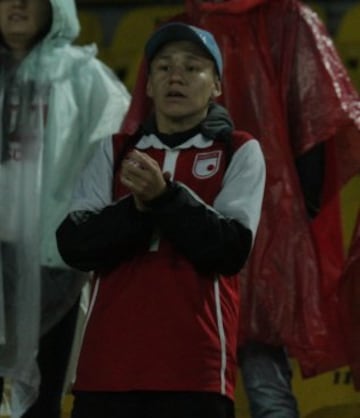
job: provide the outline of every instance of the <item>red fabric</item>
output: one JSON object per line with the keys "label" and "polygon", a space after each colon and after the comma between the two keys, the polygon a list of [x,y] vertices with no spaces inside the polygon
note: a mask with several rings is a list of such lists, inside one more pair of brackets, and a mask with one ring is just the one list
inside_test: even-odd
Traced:
{"label": "red fabric", "polygon": [[[106,273],[96,282],[91,305],[91,312],[83,340],[74,390],[115,392],[120,391],[151,390],[213,392],[220,393],[233,399],[236,381],[236,333],[239,315],[239,275],[220,277],[214,282],[214,274],[202,274],[165,238],[159,238],[156,246],[140,251],[132,258],[123,260],[117,267]],[[200,149],[194,145],[179,155],[170,170],[175,180],[187,185],[207,204],[212,204],[222,188],[226,167],[224,142],[215,141]],[[199,156],[218,154],[218,167],[210,177],[199,177],[195,162]],[[245,132],[237,132],[233,138],[234,149],[240,156],[242,146],[252,138]],[[120,182],[119,172],[116,172],[114,190],[116,199],[126,197],[130,191]],[[167,150],[147,147],[145,152],[162,166]],[[121,134],[113,136],[115,162],[122,151],[122,144],[130,138]],[[112,343],[104,345],[104,340]]]}
{"label": "red fabric", "polygon": [[345,327],[346,341],[349,354],[349,360],[355,386],[360,391],[360,212],[359,212],[356,231],[355,231],[341,285],[341,302],[343,318],[343,322]]}
{"label": "red fabric", "polygon": [[222,2],[218,2],[214,3],[210,2],[205,2],[201,0],[185,0],[187,12],[192,18],[197,17],[201,14],[210,13],[220,13],[224,12],[227,13],[231,8],[231,13],[242,13],[254,7],[264,3],[269,0],[225,0]]}
{"label": "red fabric", "polygon": [[[224,76],[222,101],[230,112],[237,127],[249,131],[261,141],[267,164],[267,181],[262,218],[251,259],[244,274],[242,326],[239,331],[240,342],[248,338],[276,344],[285,344],[293,355],[298,358],[304,375],[309,376],[343,365],[347,362],[339,319],[338,285],[343,265],[343,252],[338,193],[341,186],[360,169],[360,108],[359,97],[351,83],[324,27],[310,10],[295,0],[252,1],[242,11],[239,6],[243,0],[232,0],[221,3],[201,2],[187,0],[187,14],[176,18],[210,30],[218,41],[224,57]],[[313,223],[308,220],[294,162],[297,157],[322,141],[326,144],[326,177],[322,210]],[[144,113],[147,105],[140,98],[144,91],[144,71],[139,79],[128,121]]]}

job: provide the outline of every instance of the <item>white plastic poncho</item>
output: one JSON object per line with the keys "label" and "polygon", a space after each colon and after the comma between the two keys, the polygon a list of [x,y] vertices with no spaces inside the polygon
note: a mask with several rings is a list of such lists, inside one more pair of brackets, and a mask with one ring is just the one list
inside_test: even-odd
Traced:
{"label": "white plastic poncho", "polygon": [[[9,53],[0,45],[0,287],[0,375],[11,379],[13,383],[12,417],[19,417],[36,398],[40,375],[36,371],[36,357],[40,333],[46,331],[58,321],[75,302],[86,278],[81,274],[68,270],[57,250],[55,235],[56,228],[67,213],[73,186],[79,172],[90,156],[99,141],[119,130],[122,119],[128,108],[129,96],[125,88],[108,69],[95,58],[96,47],[71,47],[70,42],[78,35],[79,27],[73,0],[51,0],[53,11],[53,22],[49,33],[16,68],[12,65]],[[49,268],[56,272],[56,279],[44,281],[41,277],[44,270]]]}

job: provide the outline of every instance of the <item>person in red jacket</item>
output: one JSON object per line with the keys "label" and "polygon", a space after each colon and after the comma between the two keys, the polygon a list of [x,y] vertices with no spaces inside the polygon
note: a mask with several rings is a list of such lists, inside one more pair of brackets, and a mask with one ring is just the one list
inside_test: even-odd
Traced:
{"label": "person in red jacket", "polygon": [[239,311],[239,272],[246,261],[253,245],[260,216],[265,179],[265,164],[258,141],[246,132],[235,131],[227,111],[214,101],[220,96],[223,65],[220,49],[211,33],[183,23],[173,23],[162,27],[151,36],[145,47],[147,79],[146,94],[152,103],[152,109],[135,132],[129,133],[125,125],[123,133],[110,138],[101,145],[79,180],[70,212],[57,231],[58,247],[65,262],[77,269],[96,272],[92,303],[81,350],[74,390],[75,399],[72,418],[112,417],[143,418],[226,418],[235,416],[233,402],[236,377],[236,352]]}

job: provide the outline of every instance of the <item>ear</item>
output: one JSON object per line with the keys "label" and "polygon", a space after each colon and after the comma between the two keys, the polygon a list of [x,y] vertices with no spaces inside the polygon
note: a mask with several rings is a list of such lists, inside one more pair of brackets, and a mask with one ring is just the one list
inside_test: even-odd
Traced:
{"label": "ear", "polygon": [[214,88],[212,94],[212,98],[216,98],[220,96],[222,93],[222,87],[220,79],[217,76],[214,81]]}

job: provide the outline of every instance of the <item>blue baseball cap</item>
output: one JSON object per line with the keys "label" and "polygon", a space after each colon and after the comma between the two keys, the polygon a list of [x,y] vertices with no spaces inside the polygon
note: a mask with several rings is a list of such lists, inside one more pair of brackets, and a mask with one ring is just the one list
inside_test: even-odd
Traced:
{"label": "blue baseball cap", "polygon": [[194,26],[178,22],[172,22],[174,23],[169,23],[161,27],[150,37],[145,46],[145,56],[149,64],[161,47],[170,42],[177,41],[189,41],[198,45],[210,55],[214,62],[219,76],[222,77],[223,67],[223,63],[220,49],[213,35],[207,31]]}

